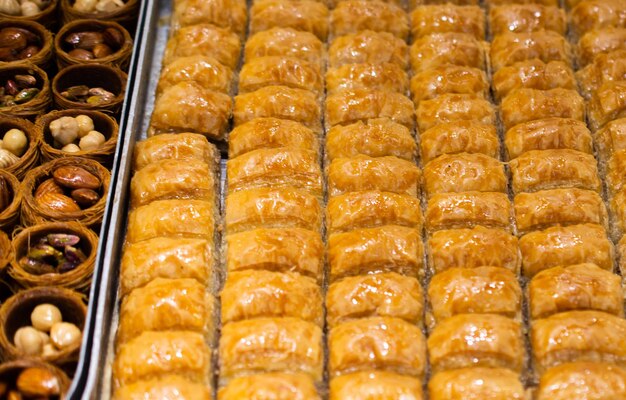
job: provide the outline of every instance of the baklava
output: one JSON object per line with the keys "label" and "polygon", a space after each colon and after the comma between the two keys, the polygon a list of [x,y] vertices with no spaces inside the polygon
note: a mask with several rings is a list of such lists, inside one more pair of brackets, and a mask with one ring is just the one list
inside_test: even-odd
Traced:
{"label": "baklava", "polygon": [[409,66],[408,49],[405,41],[387,32],[376,32],[367,30],[358,33],[345,35],[334,39],[330,44],[328,51],[328,62],[330,67],[339,67],[346,64],[369,63],[373,64],[392,63],[397,65],[404,70]]}
{"label": "baklava", "polygon": [[[163,58],[163,65],[167,65],[173,62],[176,58],[200,55],[213,57],[216,60],[234,71],[237,67],[239,62],[241,46],[240,39],[237,34],[226,28],[221,28],[208,24],[199,24],[182,28],[176,31],[168,41]],[[221,44],[218,46],[214,45],[217,43]]]}
{"label": "baklava", "polygon": [[507,179],[503,165],[498,160],[483,154],[457,153],[459,154],[444,154],[428,162],[424,168],[424,189],[427,196],[431,196],[437,193],[460,192],[507,192]]}
{"label": "baklava", "polygon": [[411,33],[413,39],[420,38],[432,34],[453,32],[470,34],[478,40],[483,40],[485,37],[485,16],[483,11],[480,7],[473,5],[466,5],[462,6],[453,4],[442,4],[440,5],[426,5],[415,8],[410,15],[411,19]]}
{"label": "baklava", "polygon": [[234,73],[231,69],[210,56],[198,55],[179,57],[163,68],[160,75],[156,90],[157,96],[168,88],[185,81],[193,81],[197,83],[205,89],[229,94],[232,89]]}
{"label": "baklava", "polygon": [[305,374],[299,373],[285,372],[287,373],[262,373],[234,378],[224,387],[219,390],[217,396],[217,400],[238,400],[242,399],[275,400],[290,400],[294,399],[303,400],[322,400],[311,378]]}
{"label": "baklava", "polygon": [[182,27],[208,23],[220,27],[230,29],[241,37],[245,36],[247,21],[246,0],[175,0],[173,3],[173,12],[171,26],[174,31]]}
{"label": "baklava", "polygon": [[327,94],[331,94],[344,90],[365,89],[390,91],[403,94],[408,92],[409,84],[409,80],[405,71],[396,64],[390,63],[382,63],[378,64],[370,63],[360,63],[358,64],[346,64],[339,67],[330,68],[327,72],[325,78]]}
{"label": "baklava", "polygon": [[505,193],[495,192],[464,192],[462,193],[443,193],[433,195],[428,201],[424,219],[427,231],[432,232],[443,229],[470,228],[480,225],[487,227],[500,228],[512,232],[513,210],[509,198]]}
{"label": "baklava", "polygon": [[452,32],[429,35],[415,40],[409,51],[411,66],[414,72],[422,71],[450,64],[454,65],[485,69],[485,43],[478,40],[469,34]]}
{"label": "baklava", "polygon": [[567,24],[565,11],[556,6],[548,6],[540,4],[509,4],[489,8],[490,33],[494,36],[510,32],[517,33],[531,32],[544,30],[556,32],[561,35],[565,35]]}
{"label": "baklava", "polygon": [[396,399],[417,400],[423,400],[422,385],[421,380],[416,378],[385,371],[375,371],[373,370],[343,375],[330,380],[330,387],[329,400],[392,400]]}
{"label": "baklava", "polygon": [[387,2],[364,0],[341,0],[330,14],[330,29],[332,37],[337,37],[349,34],[353,34],[366,30],[378,32],[388,32],[401,39],[406,41],[409,33],[409,27],[408,18],[404,10],[399,6],[391,2]]}
{"label": "baklava", "polygon": [[577,53],[578,62],[581,67],[593,62],[597,56],[619,50],[626,50],[626,28],[603,28],[605,29],[592,30],[583,35],[578,42]]}
{"label": "baklava", "polygon": [[410,84],[413,101],[416,104],[423,100],[430,100],[444,94],[468,94],[488,98],[489,90],[489,83],[486,74],[482,69],[452,65],[445,65],[438,67],[422,71],[415,74],[411,80]]}
{"label": "baklava", "polygon": [[285,56],[265,56],[246,61],[239,74],[239,94],[243,93],[252,92],[267,86],[284,86],[297,89],[305,89],[319,95],[323,92],[324,83],[320,70],[319,65],[313,64],[307,61]]}
{"label": "baklava", "polygon": [[312,33],[291,28],[272,28],[249,36],[245,44],[244,51],[244,60],[246,63],[260,57],[275,56],[293,57],[316,65],[323,69],[326,62],[325,58],[325,45]]}
{"label": "baklava", "polygon": [[493,125],[496,123],[496,111],[493,105],[487,100],[480,96],[473,94],[443,94],[433,99],[421,101],[417,107],[416,114],[417,124],[420,131],[425,131],[438,125],[443,123],[467,120],[471,120]]}
{"label": "baklava", "polygon": [[593,61],[583,68],[576,72],[576,77],[582,94],[586,99],[590,99],[593,93],[601,87],[603,83],[614,81],[626,80],[626,49],[614,51],[596,56]]}
{"label": "baklava", "polygon": [[523,400],[527,399],[526,393],[520,379],[519,375],[514,372],[504,368],[498,368],[470,367],[436,373],[431,378],[428,384],[430,400]]}
{"label": "baklava", "polygon": [[492,75],[492,84],[495,97],[497,100],[501,100],[516,89],[526,88],[530,89],[547,90],[559,88],[576,90],[577,86],[575,75],[569,63],[562,61],[551,61],[545,62],[538,59],[530,59],[530,60],[515,62],[510,65],[501,68]]}
{"label": "baklava", "polygon": [[134,153],[133,166],[134,171],[138,171],[150,164],[163,160],[169,159],[174,160],[197,160],[207,163],[213,171],[217,164],[219,156],[218,152],[215,146],[209,143],[203,135],[191,133],[180,133],[176,134],[161,134],[153,136],[136,144]]}
{"label": "baklava", "polygon": [[537,400],[570,400],[574,398],[580,400],[591,400],[603,398],[614,399],[626,398],[626,369],[609,363],[595,362],[575,362],[571,363],[565,363],[549,369],[542,375],[535,394]]}
{"label": "baklava", "polygon": [[328,24],[329,12],[327,7],[323,3],[312,0],[258,0],[253,3],[249,10],[250,15],[249,34],[252,35],[256,33],[274,28],[290,28],[315,34],[321,41],[325,41],[328,35],[329,28]]}
{"label": "baklava", "polygon": [[603,84],[592,94],[588,107],[588,116],[590,128],[595,131],[601,128],[610,121],[621,118],[626,117],[626,80],[622,81],[610,81]]}
{"label": "baklava", "polygon": [[499,160],[500,152],[500,145],[498,136],[495,125],[482,123],[478,121],[470,120],[463,120],[439,124],[425,131],[420,132],[421,161],[425,164],[444,154],[473,153],[479,153]]}
{"label": "baklava", "polygon": [[491,66],[495,72],[503,67],[510,66],[517,62],[538,59],[544,62],[555,61],[562,61],[569,64],[572,57],[570,45],[565,37],[555,31],[543,31],[517,33],[509,32],[495,36],[491,44],[490,51]]}

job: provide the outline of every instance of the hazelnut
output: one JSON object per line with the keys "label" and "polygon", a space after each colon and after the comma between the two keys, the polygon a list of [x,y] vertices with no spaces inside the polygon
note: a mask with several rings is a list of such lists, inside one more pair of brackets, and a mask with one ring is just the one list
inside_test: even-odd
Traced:
{"label": "hazelnut", "polygon": [[17,129],[11,129],[6,132],[2,140],[2,148],[10,151],[15,155],[19,157],[23,155],[28,145],[28,140],[25,133],[21,130]]}
{"label": "hazelnut", "polygon": [[81,138],[87,134],[91,131],[94,130],[94,125],[93,121],[89,116],[81,114],[75,117],[76,121],[77,121],[79,130],[78,135]]}
{"label": "hazelnut", "polygon": [[78,137],[79,129],[79,125],[75,118],[67,116],[56,119],[51,122],[49,126],[50,132],[53,138],[57,141],[64,146],[75,141]]}
{"label": "hazelnut", "polygon": [[16,0],[3,0],[1,1],[0,2],[0,12],[6,14],[16,16],[20,15],[21,11],[19,2]]}
{"label": "hazelnut", "polygon": [[62,147],[62,151],[70,153],[80,152],[81,150],[79,146],[73,143],[71,143]]}
{"label": "hazelnut", "polygon": [[21,12],[23,16],[31,16],[39,14],[41,11],[37,5],[33,2],[29,1],[24,1],[21,5]]}
{"label": "hazelnut", "polygon": [[80,139],[79,146],[83,151],[95,150],[101,147],[105,143],[106,139],[104,135],[98,131],[92,130],[85,136]]}
{"label": "hazelnut", "polygon": [[43,332],[47,332],[51,329],[54,324],[62,321],[62,315],[59,309],[55,306],[51,304],[45,303],[36,306],[31,314],[31,322],[33,327]]}
{"label": "hazelnut", "polygon": [[48,343],[43,345],[42,356],[46,358],[49,357],[55,356],[58,352],[58,351],[54,346],[52,343]]}
{"label": "hazelnut", "polygon": [[79,328],[75,325],[71,323],[65,322],[60,322],[53,325],[51,331],[51,339],[56,348],[60,349],[64,349],[71,346],[78,344],[81,340],[82,334]]}
{"label": "hazelnut", "polygon": [[42,338],[38,330],[30,326],[26,326],[18,329],[15,334],[13,342],[18,349],[25,354],[35,356],[41,354],[44,344]]}

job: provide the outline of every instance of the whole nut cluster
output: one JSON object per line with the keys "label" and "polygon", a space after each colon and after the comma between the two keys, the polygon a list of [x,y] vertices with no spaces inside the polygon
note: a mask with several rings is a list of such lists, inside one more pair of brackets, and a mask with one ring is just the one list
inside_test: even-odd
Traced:
{"label": "whole nut cluster", "polygon": [[38,53],[41,49],[41,42],[40,37],[29,30],[17,27],[6,27],[1,29],[0,30],[0,61],[8,62],[27,59],[32,57]]}
{"label": "whole nut cluster", "polygon": [[67,47],[69,56],[79,60],[91,60],[106,57],[120,50],[124,43],[124,36],[118,29],[110,27],[100,31],[87,31],[70,33],[65,37],[64,41]]}
{"label": "whole nut cluster", "polygon": [[65,273],[73,270],[79,265],[85,261],[87,257],[79,247],[80,239],[77,235],[58,233],[49,234],[39,239],[37,243],[30,246],[26,255],[20,258],[19,263],[25,271],[34,275],[41,275],[51,273]]}
{"label": "whole nut cluster", "polygon": [[0,0],[0,13],[6,14],[14,16],[33,16],[39,14],[43,10],[49,5],[49,1],[35,0]]}
{"label": "whole nut cluster", "polygon": [[100,87],[91,88],[85,85],[70,86],[67,90],[61,92],[61,96],[71,101],[93,105],[100,105],[112,102],[116,96],[112,93]]}
{"label": "whole nut cluster", "polygon": [[73,6],[77,11],[89,13],[102,12],[112,12],[122,7],[126,4],[121,0],[76,0]]}
{"label": "whole nut cluster", "polygon": [[16,163],[24,153],[28,146],[28,139],[24,131],[17,129],[11,129],[6,131],[0,141],[0,168],[6,168]]}
{"label": "whole nut cluster", "polygon": [[31,326],[24,326],[18,329],[15,334],[13,340],[14,345],[25,355],[32,356],[52,356],[60,351],[73,346],[80,342],[82,336],[82,332],[75,324],[63,321],[62,314],[58,307],[48,303],[44,303],[35,307],[30,316]]}
{"label": "whole nut cluster", "polygon": [[37,96],[41,90],[35,86],[37,86],[37,80],[35,76],[26,74],[17,74],[6,80],[0,88],[0,107],[9,107],[27,103]]}
{"label": "whole nut cluster", "polygon": [[54,140],[53,146],[65,152],[72,153],[80,151],[86,151],[95,150],[101,147],[106,141],[106,137],[100,132],[95,130],[93,121],[89,116],[81,114],[75,117],[67,116],[56,119],[51,122],[49,126],[50,132]]}
{"label": "whole nut cluster", "polygon": [[100,200],[101,196],[99,192],[102,184],[99,178],[81,167],[73,166],[62,166],[53,171],[52,178],[43,181],[37,188],[34,194],[35,201],[42,207],[59,212],[75,212],[89,208],[95,204]]}
{"label": "whole nut cluster", "polygon": [[0,379],[0,398],[13,400],[30,399],[58,399],[61,394],[61,389],[59,381],[55,375],[46,369],[37,367],[30,367],[22,370],[14,380]]}

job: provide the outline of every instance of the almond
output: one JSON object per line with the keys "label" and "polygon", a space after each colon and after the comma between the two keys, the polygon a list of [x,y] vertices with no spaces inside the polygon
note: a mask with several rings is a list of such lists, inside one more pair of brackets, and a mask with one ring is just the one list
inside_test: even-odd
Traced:
{"label": "almond", "polygon": [[60,393],[60,385],[57,377],[47,370],[42,368],[34,367],[23,369],[17,379],[17,388],[22,394],[30,398],[47,398],[51,396],[58,396]]}
{"label": "almond", "polygon": [[73,199],[63,194],[53,193],[46,193],[36,199],[36,200],[41,207],[51,210],[59,212],[74,212],[81,211],[80,207],[76,203]]}
{"label": "almond", "polygon": [[71,189],[89,189],[96,190],[100,188],[101,184],[100,179],[83,168],[74,166],[64,166],[56,169],[52,174],[55,181],[62,186]]}
{"label": "almond", "polygon": [[64,194],[63,190],[55,181],[51,178],[42,182],[37,188],[34,195],[36,199],[47,193]]}

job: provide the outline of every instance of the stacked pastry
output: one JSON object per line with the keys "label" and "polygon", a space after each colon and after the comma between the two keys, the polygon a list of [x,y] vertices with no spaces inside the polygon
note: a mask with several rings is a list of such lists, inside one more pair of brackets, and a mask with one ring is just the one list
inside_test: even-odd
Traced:
{"label": "stacked pastry", "polygon": [[177,135],[165,134],[153,137],[137,145],[134,163],[135,173],[131,182],[131,206],[120,277],[122,300],[113,371],[114,399],[163,398],[174,392],[186,398],[210,399],[213,373],[211,362],[211,344],[217,327],[214,317],[214,298],[211,294],[215,272],[214,229],[218,213],[216,205],[216,149],[200,134],[182,133]]}
{"label": "stacked pastry", "polygon": [[247,13],[246,0],[174,0],[173,5],[173,12],[170,36],[166,46],[161,74],[158,84],[149,134],[189,132],[202,134],[214,141],[223,140],[227,133],[232,112],[232,93],[234,78],[234,72],[238,67],[241,48],[241,41],[246,31]]}
{"label": "stacked pastry", "polygon": [[323,190],[319,142],[322,129],[320,103],[323,93],[322,69],[325,61],[325,48],[322,43],[328,32],[327,9],[323,4],[310,0],[257,0],[250,10],[250,37],[246,44],[234,109],[234,128],[230,134],[225,211],[225,281],[221,294],[221,335],[219,343],[220,388],[218,397],[222,400],[252,398],[319,399],[316,385],[322,383],[324,356],[322,333],[324,319],[322,294],[324,247],[321,235],[323,224]]}
{"label": "stacked pastry", "polygon": [[[623,294],[619,276],[612,273],[613,269],[611,246],[606,237],[606,212],[597,195],[589,190],[600,191],[601,187],[596,177],[595,161],[590,154],[585,156],[586,160],[564,175],[570,186],[576,186],[586,190],[590,200],[568,199],[567,203],[577,202],[578,207],[569,206],[551,215],[551,219],[566,218],[564,211],[570,212],[566,219],[588,223],[567,228],[580,230],[580,235],[564,238],[555,236],[549,240],[563,255],[555,259],[559,264],[544,261],[541,272],[536,273],[530,283],[529,297],[532,326],[531,336],[537,371],[542,374],[537,395],[538,399],[569,399],[585,392],[585,398],[623,398],[626,394],[625,344],[626,322],[623,318]],[[626,46],[626,5],[619,1],[582,0],[570,10],[571,30],[577,43],[577,59],[580,69],[576,74],[581,92],[589,100],[587,114],[602,169],[606,173],[605,180],[612,206],[616,238],[621,234],[619,195],[625,177],[621,164],[626,159],[621,152],[625,148],[621,143],[626,134],[626,121],[617,119],[626,113],[626,83],[620,80],[626,79]],[[533,258],[546,251],[541,242],[532,252]],[[559,163],[556,169],[565,170],[572,167]],[[591,145],[585,143],[586,153],[591,153]]]}
{"label": "stacked pastry", "polygon": [[427,241],[429,272],[427,323],[429,329],[428,348],[432,375],[428,386],[431,399],[448,399],[460,396],[482,398],[490,397],[497,393],[504,398],[518,398],[524,391],[520,378],[525,364],[521,310],[521,291],[516,274],[519,269],[517,241],[512,234],[511,207],[507,194],[507,180],[504,167],[500,160],[500,145],[497,133],[495,108],[490,102],[485,57],[485,14],[479,6],[432,5],[417,7],[412,14],[413,44],[411,48],[411,65],[413,72],[411,90],[417,111],[422,161],[424,168],[424,195],[427,200],[425,220],[428,237]]}
{"label": "stacked pastry", "polygon": [[332,40],[329,49],[329,67],[326,77],[326,171],[328,186],[327,233],[329,286],[326,299],[328,335],[330,399],[403,398],[422,399],[422,380],[426,366],[426,346],[422,330],[423,294],[419,279],[423,276],[422,218],[419,200],[421,173],[416,164],[416,143],[413,136],[414,110],[408,97],[407,54],[408,19],[406,12],[393,2],[349,0],[339,2],[330,17]]}

